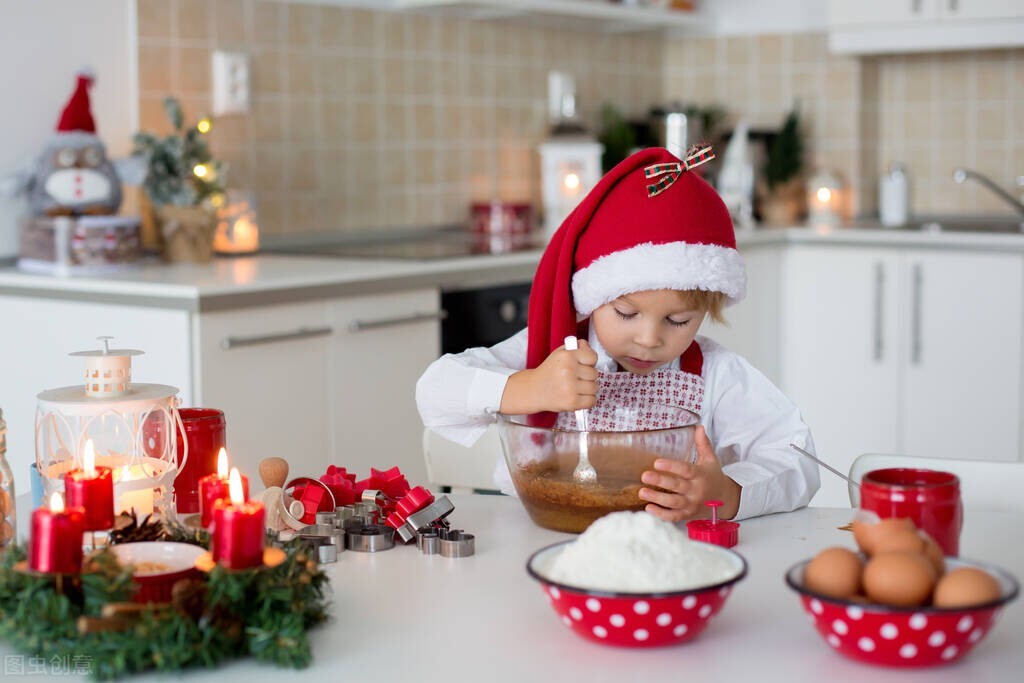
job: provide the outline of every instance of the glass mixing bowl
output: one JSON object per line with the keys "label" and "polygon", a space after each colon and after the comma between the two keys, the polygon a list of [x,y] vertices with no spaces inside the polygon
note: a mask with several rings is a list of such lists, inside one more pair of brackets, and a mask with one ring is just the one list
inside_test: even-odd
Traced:
{"label": "glass mixing bowl", "polygon": [[[676,406],[645,406],[641,408],[620,408],[589,417],[588,422],[602,430],[580,431],[574,413],[559,413],[553,426],[547,426],[540,416],[499,416],[499,431],[503,452],[517,494],[534,523],[551,530],[580,533],[602,515],[621,510],[643,510],[647,503],[638,497],[642,472],[653,469],[654,459],[665,458],[692,462],[695,458],[695,429],[700,417],[691,411]],[[582,441],[586,442],[589,464],[596,476],[580,476],[578,469]]]}

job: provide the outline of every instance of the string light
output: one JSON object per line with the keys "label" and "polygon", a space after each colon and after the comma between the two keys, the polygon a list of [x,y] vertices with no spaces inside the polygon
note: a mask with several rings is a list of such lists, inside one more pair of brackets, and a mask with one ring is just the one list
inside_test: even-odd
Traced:
{"label": "string light", "polygon": [[205,134],[209,132],[212,128],[212,121],[208,118],[201,118],[197,123],[196,128],[201,134]]}
{"label": "string light", "polygon": [[209,169],[206,165],[202,164],[197,164],[193,169],[193,173],[196,177],[200,178],[204,178],[209,174]]}

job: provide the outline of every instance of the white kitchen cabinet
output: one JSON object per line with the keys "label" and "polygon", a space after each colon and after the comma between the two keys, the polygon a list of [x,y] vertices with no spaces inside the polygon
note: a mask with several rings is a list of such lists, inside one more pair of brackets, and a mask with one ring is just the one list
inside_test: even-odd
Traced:
{"label": "white kitchen cabinet", "polygon": [[0,403],[8,423],[9,456],[19,490],[28,491],[29,464],[34,461],[34,425],[35,395],[45,389],[76,384],[84,371],[80,359],[67,357],[68,352],[98,347],[97,334],[113,335],[116,346],[143,349],[146,354],[134,360],[133,375],[136,381],[178,386],[183,405],[224,409],[227,420],[227,444],[232,463],[251,478],[258,491],[258,461],[271,456],[284,457],[291,465],[290,476],[320,476],[329,464],[344,465],[364,477],[372,467],[399,465],[413,484],[427,481],[421,446],[422,425],[414,401],[414,385],[424,368],[440,354],[440,294],[434,288],[206,312],[0,295],[0,314],[9,322],[0,338],[0,358],[4,358],[0,392]]}
{"label": "white kitchen cabinet", "polygon": [[[1021,430],[1021,365],[1024,262],[1019,254],[981,253],[810,245],[789,246],[780,264],[782,281],[780,329],[781,388],[797,402],[812,430],[820,457],[845,472],[858,454],[873,451],[937,457],[1018,460]],[[840,505],[846,500],[846,483],[825,473],[815,504]]]}
{"label": "white kitchen cabinet", "polygon": [[272,306],[199,314],[196,332],[197,356],[197,405],[225,410],[227,424],[227,447],[232,465],[255,478],[259,461],[275,455],[290,462],[290,476],[320,476],[331,461],[329,368],[332,330],[329,324],[326,303],[320,302]]}
{"label": "white kitchen cabinet", "polygon": [[830,0],[828,6],[829,47],[833,52],[852,54],[888,53],[1010,47],[1024,44],[1024,3],[1012,0]]}
{"label": "white kitchen cabinet", "polygon": [[904,23],[913,23],[933,19],[937,17],[940,0],[829,0],[828,9],[828,22],[830,27],[844,27],[874,25],[888,25]]}
{"label": "white kitchen cabinet", "polygon": [[8,426],[8,456],[19,492],[29,491],[29,465],[35,461],[34,430],[36,395],[43,390],[78,384],[84,380],[83,359],[68,356],[70,352],[102,348],[96,337],[103,334],[114,337],[112,347],[140,349],[145,354],[133,358],[133,378],[136,382],[177,386],[184,406],[193,399],[192,362],[190,351],[190,317],[188,311],[4,295],[0,299],[0,399]]}
{"label": "white kitchen cabinet", "polygon": [[774,382],[779,383],[779,340],[780,290],[781,284],[779,263],[785,249],[775,245],[748,250],[741,250],[747,270],[748,288],[746,297],[739,303],[724,310],[725,325],[707,319],[701,329],[701,334],[710,337],[727,348],[741,355]]}
{"label": "white kitchen cabinet", "polygon": [[334,462],[362,475],[368,474],[370,466],[383,469],[398,464],[411,483],[426,482],[426,471],[421,447],[422,425],[414,399],[415,383],[425,368],[440,355],[440,295],[437,289],[423,289],[397,293],[341,299],[330,302],[329,315],[334,332],[330,340],[331,348],[330,384],[334,399],[332,407],[332,438]]}
{"label": "white kitchen cabinet", "polygon": [[398,464],[411,483],[427,481],[421,446],[422,425],[414,401],[414,384],[426,366],[440,354],[439,291],[431,287],[426,289],[323,300],[311,303],[270,306],[199,315],[200,403],[224,409],[227,417],[227,438],[232,460],[247,472],[255,474],[259,460],[275,455],[289,460],[292,476],[319,476],[329,464],[344,466],[361,477],[368,475],[370,467],[385,468]]}

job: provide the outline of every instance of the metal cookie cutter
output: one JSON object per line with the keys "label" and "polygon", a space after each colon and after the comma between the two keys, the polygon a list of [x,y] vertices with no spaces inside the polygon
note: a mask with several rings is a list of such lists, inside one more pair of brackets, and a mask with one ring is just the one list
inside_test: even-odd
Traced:
{"label": "metal cookie cutter", "polygon": [[346,530],[346,547],[350,550],[360,552],[377,552],[393,548],[395,543],[393,530],[389,527],[382,525],[367,525],[355,530]]}
{"label": "metal cookie cutter", "polygon": [[472,534],[468,534],[460,530],[442,531],[439,536],[439,543],[440,553],[443,557],[456,558],[468,557],[475,554],[475,536]]}
{"label": "metal cookie cutter", "polygon": [[417,531],[428,526],[433,522],[448,516],[454,509],[454,505],[447,496],[440,496],[434,502],[422,509],[408,516],[405,523],[395,531],[403,542],[410,542],[415,536]]}
{"label": "metal cookie cutter", "polygon": [[417,546],[424,555],[432,555],[440,553],[440,537],[437,530],[432,528],[428,528],[417,532],[416,537]]}

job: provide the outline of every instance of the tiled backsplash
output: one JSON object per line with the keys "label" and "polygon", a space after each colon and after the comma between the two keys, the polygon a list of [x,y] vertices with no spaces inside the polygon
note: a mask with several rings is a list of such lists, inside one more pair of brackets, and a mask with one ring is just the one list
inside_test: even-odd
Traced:
{"label": "tiled backsplash", "polygon": [[651,104],[664,101],[724,105],[732,122],[742,117],[756,126],[777,127],[794,99],[800,99],[808,138],[809,161],[833,168],[853,187],[851,211],[864,212],[874,207],[876,178],[890,160],[908,164],[916,213],[1006,212],[993,196],[949,180],[951,168],[963,164],[988,174],[1007,187],[1024,169],[1024,49],[856,59],[829,55],[824,34],[662,40],[649,34],[608,37],[510,24],[259,0],[139,0],[140,118],[145,130],[167,129],[160,102],[166,93],[179,94],[191,118],[208,111],[210,100],[210,52],[215,49],[241,50],[252,56],[253,109],[247,117],[225,117],[214,124],[215,153],[231,163],[232,185],[257,191],[263,232],[270,234],[436,224],[463,220],[468,202],[491,197],[539,201],[537,144],[545,136],[547,72],[556,68],[576,75],[585,119],[593,125],[602,102],[610,102],[629,115],[641,115]]}
{"label": "tiled backsplash", "polygon": [[547,132],[547,72],[556,68],[574,73],[588,119],[606,98],[639,112],[661,97],[662,42],[644,36],[620,37],[606,44],[585,33],[551,31],[499,23],[367,11],[350,8],[245,0],[139,0],[141,126],[149,130],[167,128],[160,101],[169,92],[180,95],[189,114],[206,113],[210,103],[209,56],[214,48],[245,50],[252,56],[253,110],[247,117],[226,117],[214,123],[214,152],[231,163],[232,184],[257,191],[262,232],[278,233],[436,224],[463,220],[470,201],[494,197],[539,202],[537,145]]}

